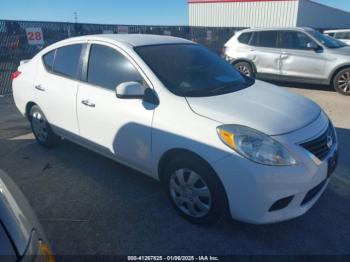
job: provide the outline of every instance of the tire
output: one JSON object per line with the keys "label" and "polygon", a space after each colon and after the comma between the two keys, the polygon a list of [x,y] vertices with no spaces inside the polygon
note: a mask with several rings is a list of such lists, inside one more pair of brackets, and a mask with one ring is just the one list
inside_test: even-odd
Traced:
{"label": "tire", "polygon": [[[166,165],[162,173],[162,180],[165,186],[167,195],[170,201],[179,214],[193,224],[204,225],[211,225],[215,224],[225,215],[227,208],[225,191],[218,177],[209,165],[198,157],[186,154],[181,157],[174,158]],[[180,181],[182,176],[183,182]]]}
{"label": "tire", "polygon": [[333,86],[335,90],[341,94],[350,96],[350,68],[345,68],[336,74],[333,81]]}
{"label": "tire", "polygon": [[254,70],[253,71],[252,65],[247,62],[239,62],[235,64],[234,63],[234,67],[238,70],[243,74],[249,77],[253,77],[253,78],[255,77]]}
{"label": "tire", "polygon": [[30,110],[29,114],[29,118],[31,125],[32,131],[38,143],[43,146],[47,148],[51,148],[57,144],[60,139],[59,138],[52,130],[45,116],[41,110],[37,105],[34,105]]}

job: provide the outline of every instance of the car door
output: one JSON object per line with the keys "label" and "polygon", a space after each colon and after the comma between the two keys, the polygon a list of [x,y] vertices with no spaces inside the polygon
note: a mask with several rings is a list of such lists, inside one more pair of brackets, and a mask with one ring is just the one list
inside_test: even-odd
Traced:
{"label": "car door", "polygon": [[281,32],[280,39],[280,43],[282,51],[281,58],[281,76],[288,79],[291,78],[297,79],[308,80],[325,79],[325,71],[326,59],[321,47],[319,50],[311,49],[307,46],[311,44],[318,46],[318,44],[306,34],[299,31],[286,30]]}
{"label": "car door", "polygon": [[79,134],[76,111],[76,98],[78,90],[78,83],[77,79],[79,74],[80,59],[83,47],[83,43],[73,44],[58,48],[44,55],[42,61],[38,67],[38,70],[34,85],[36,102],[39,106],[45,115],[54,130],[60,134],[65,135],[70,133]]}
{"label": "car door", "polygon": [[278,45],[278,31],[274,30],[267,31],[260,31],[254,32],[250,42],[251,50],[251,59],[255,64],[258,75],[275,75],[275,76],[280,74],[280,61],[281,51]]}
{"label": "car door", "polygon": [[85,82],[79,83],[79,90],[77,100],[77,107],[80,135],[89,146],[120,161],[142,170],[149,171],[151,167],[151,129],[154,107],[140,99],[121,99],[116,97],[116,87],[120,84],[125,82],[134,81],[139,82],[146,86],[150,86],[150,82],[146,82],[138,69],[136,64],[120,49],[114,46],[105,44],[91,43],[88,49],[89,57],[86,67],[86,73]]}

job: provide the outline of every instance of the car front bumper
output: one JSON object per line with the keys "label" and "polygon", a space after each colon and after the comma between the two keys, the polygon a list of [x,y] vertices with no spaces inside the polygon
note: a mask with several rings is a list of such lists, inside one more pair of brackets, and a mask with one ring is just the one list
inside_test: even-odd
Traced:
{"label": "car front bumper", "polygon": [[311,171],[307,168],[300,166],[281,167],[265,166],[253,163],[246,165],[239,163],[249,161],[245,159],[238,161],[236,156],[229,156],[215,163],[214,168],[222,181],[226,192],[229,204],[229,210],[232,218],[245,222],[256,224],[264,224],[275,223],[295,218],[304,214],[315,204],[327,187],[329,183],[330,177],[328,170],[328,160],[337,153],[336,147],[327,159]]}
{"label": "car front bumper", "polygon": [[[307,212],[318,200],[329,184],[330,176],[333,172],[337,164],[338,154],[338,145],[335,143],[325,159],[319,162],[311,153],[301,146],[301,141],[305,141],[305,133],[310,137],[315,138],[322,134],[329,128],[330,122],[327,116],[322,112],[316,121],[305,127],[288,134],[274,138],[287,147],[292,155],[296,158],[297,164],[292,166],[270,166],[258,164],[247,159],[239,155],[234,151],[224,158],[213,163],[212,166],[219,177],[225,189],[229,206],[230,213],[233,218],[241,221],[256,224],[263,224],[274,223],[292,219],[300,216]],[[336,133],[334,129],[335,141],[337,141]]]}

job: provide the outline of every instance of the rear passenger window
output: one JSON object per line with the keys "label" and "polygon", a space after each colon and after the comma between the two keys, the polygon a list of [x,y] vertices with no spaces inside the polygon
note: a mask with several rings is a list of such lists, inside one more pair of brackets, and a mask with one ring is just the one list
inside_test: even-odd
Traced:
{"label": "rear passenger window", "polygon": [[143,78],[127,58],[115,50],[109,47],[101,45],[92,45],[90,51],[88,70],[87,81],[92,84],[100,86],[108,89],[113,90],[121,83],[126,82],[133,81],[143,83]]}
{"label": "rear passenger window", "polygon": [[278,32],[276,31],[263,31],[259,32],[255,32],[253,37],[251,41],[251,45],[261,47],[276,48],[277,46]]}
{"label": "rear passenger window", "polygon": [[47,70],[51,71],[53,70],[53,66],[55,55],[56,50],[55,50],[53,51],[52,51],[43,56],[43,61],[45,66]]}
{"label": "rear passenger window", "polygon": [[238,38],[238,41],[243,44],[249,44],[250,39],[252,35],[252,33],[245,33],[241,34]]}
{"label": "rear passenger window", "polygon": [[277,38],[278,32],[276,31],[261,31],[263,32],[259,32],[259,46],[263,47],[276,48],[277,46]]}
{"label": "rear passenger window", "polygon": [[71,45],[59,48],[56,51],[56,53],[53,66],[53,71],[56,73],[73,78],[77,78],[78,68],[79,65],[82,48],[83,44],[78,44],[74,45]]}

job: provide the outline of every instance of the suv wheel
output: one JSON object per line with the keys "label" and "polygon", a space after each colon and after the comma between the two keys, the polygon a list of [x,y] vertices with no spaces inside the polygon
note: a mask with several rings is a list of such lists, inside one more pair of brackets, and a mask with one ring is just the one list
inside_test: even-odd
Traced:
{"label": "suv wheel", "polygon": [[200,160],[195,157],[188,156],[172,160],[166,167],[163,174],[165,184],[168,197],[175,208],[180,214],[191,223],[203,225],[211,225],[216,223],[223,216],[226,205],[226,199],[223,187],[216,175],[208,165],[204,161]]}
{"label": "suv wheel", "polygon": [[254,72],[252,67],[249,63],[245,62],[237,62],[239,63],[234,64],[235,68],[241,72],[243,74],[249,77],[254,77]]}
{"label": "suv wheel", "polygon": [[345,68],[347,69],[342,70],[335,76],[333,84],[335,90],[340,93],[346,95],[350,95],[350,68]]}
{"label": "suv wheel", "polygon": [[47,121],[45,116],[41,110],[38,106],[34,105],[31,109],[29,115],[32,131],[38,143],[41,145],[49,148],[53,146],[59,141],[59,137],[55,134],[53,132],[48,122]]}

